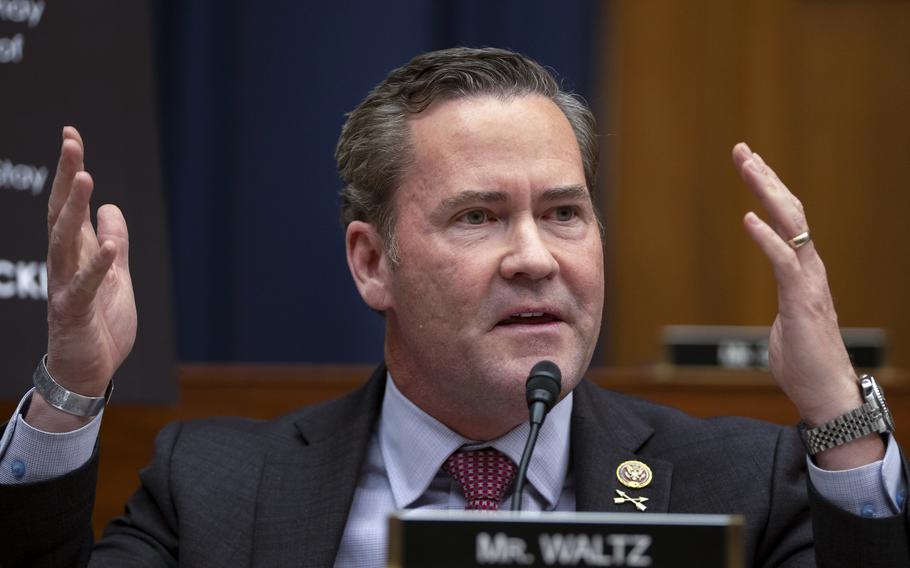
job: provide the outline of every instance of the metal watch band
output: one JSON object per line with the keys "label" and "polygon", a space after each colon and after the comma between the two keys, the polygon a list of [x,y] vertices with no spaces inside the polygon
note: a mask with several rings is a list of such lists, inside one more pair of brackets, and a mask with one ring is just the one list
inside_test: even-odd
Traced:
{"label": "metal watch band", "polygon": [[814,455],[820,452],[846,443],[871,433],[878,433],[887,431],[883,414],[881,410],[871,403],[867,403],[816,428],[810,429],[804,424],[800,424],[800,433],[810,455]]}
{"label": "metal watch band", "polygon": [[810,455],[838,446],[872,433],[894,432],[895,425],[882,390],[872,376],[864,374],[859,377],[859,388],[865,404],[816,428],[810,428],[802,421],[798,427],[802,440]]}
{"label": "metal watch band", "polygon": [[38,393],[52,406],[64,412],[81,417],[94,417],[102,410],[109,399],[113,390],[113,379],[109,384],[103,397],[89,397],[70,391],[57,383],[49,373],[46,365],[47,353],[41,359],[33,374],[33,383]]}

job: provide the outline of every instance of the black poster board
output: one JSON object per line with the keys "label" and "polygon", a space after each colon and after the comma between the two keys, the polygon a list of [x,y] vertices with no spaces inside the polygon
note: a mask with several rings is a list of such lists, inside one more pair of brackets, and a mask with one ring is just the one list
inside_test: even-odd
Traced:
{"label": "black poster board", "polygon": [[139,314],[139,332],[133,353],[117,374],[116,402],[168,403],[176,399],[172,309],[158,143],[158,127],[149,6],[146,2],[119,2],[112,0],[88,0],[77,2],[46,2],[42,0],[0,0],[0,361],[0,399],[16,400],[29,388],[31,372],[46,349],[46,205],[56,165],[64,124],[78,127],[86,144],[86,167],[96,183],[92,209],[107,201],[119,205],[127,218],[131,240],[130,261]]}

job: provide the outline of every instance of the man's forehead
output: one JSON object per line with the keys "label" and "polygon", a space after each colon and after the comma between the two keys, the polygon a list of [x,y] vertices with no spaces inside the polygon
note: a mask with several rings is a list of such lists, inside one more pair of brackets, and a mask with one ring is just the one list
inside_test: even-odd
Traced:
{"label": "man's forehead", "polygon": [[572,128],[560,109],[550,100],[539,95],[502,98],[488,96],[476,96],[440,101],[409,120],[410,159],[393,198],[397,209],[409,203],[441,213],[464,204],[569,199],[589,199],[580,151]]}
{"label": "man's forehead", "polygon": [[448,141],[457,142],[460,136],[472,137],[480,132],[490,135],[505,135],[533,124],[541,137],[561,131],[574,134],[568,119],[554,102],[542,95],[530,94],[505,97],[489,95],[474,95],[466,97],[444,99],[435,102],[419,113],[409,116],[407,120],[409,138],[415,142],[415,135],[423,141],[434,134],[443,133]]}
{"label": "man's forehead", "polygon": [[582,159],[575,133],[563,112],[550,100],[539,95],[502,98],[490,96],[475,96],[436,102],[422,112],[409,117],[407,133],[411,157],[411,166],[429,165],[433,170],[445,165],[460,167],[496,167],[500,160],[520,161],[554,157],[581,165]]}

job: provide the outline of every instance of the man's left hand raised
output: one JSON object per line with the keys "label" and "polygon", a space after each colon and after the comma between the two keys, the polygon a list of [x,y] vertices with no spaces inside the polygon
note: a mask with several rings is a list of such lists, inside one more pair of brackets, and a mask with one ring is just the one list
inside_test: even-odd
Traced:
{"label": "man's left hand raised", "polygon": [[[811,239],[796,248],[790,241],[810,231],[802,204],[789,190],[760,156],[742,142],[733,148],[733,160],[745,182],[762,204],[770,221],[766,223],[751,211],[744,216],[745,229],[771,262],[778,286],[778,313],[771,330],[769,342],[769,361],[772,374],[778,384],[794,404],[803,420],[811,427],[819,426],[862,405],[859,385],[841,336],[824,265]],[[872,434],[815,455],[817,464],[824,469],[839,470],[857,467],[883,458],[885,447],[879,434]]]}

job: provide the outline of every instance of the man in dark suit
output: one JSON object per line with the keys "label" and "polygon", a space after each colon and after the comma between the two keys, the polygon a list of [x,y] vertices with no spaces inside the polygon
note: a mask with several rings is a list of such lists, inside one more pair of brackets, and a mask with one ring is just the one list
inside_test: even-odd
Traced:
{"label": "man in dark suit", "polygon": [[[266,423],[211,421],[169,426],[159,438],[156,454],[123,518],[113,522],[91,560],[99,565],[381,565],[385,538],[384,516],[397,508],[495,507],[510,500],[508,482],[527,429],[523,379],[542,358],[557,362],[564,376],[561,397],[543,428],[524,508],[542,510],[629,510],[630,502],[614,502],[615,491],[630,481],[613,472],[626,461],[649,479],[633,493],[648,498],[647,511],[745,513],[747,555],[756,566],[812,566],[816,553],[822,565],[891,565],[908,560],[907,521],[900,492],[902,460],[885,427],[844,432],[828,427],[830,442],[822,447],[812,431],[849,412],[864,412],[865,402],[841,340],[823,266],[813,246],[801,205],[757,154],[741,143],[734,150],[734,162],[771,217],[770,226],[749,212],[743,224],[774,266],[781,298],[770,341],[772,372],[808,425],[813,484],[806,488],[804,450],[795,431],[741,419],[696,420],[669,409],[602,391],[583,381],[599,332],[604,287],[601,227],[590,196],[597,175],[593,116],[578,99],[560,90],[548,71],[524,57],[505,51],[456,49],[422,55],[392,73],[350,114],[335,152],[343,181],[342,208],[348,263],[360,296],[386,319],[385,361],[365,387],[345,398]],[[51,432],[98,430],[97,405],[133,342],[136,320],[128,269],[126,223],[113,205],[99,209],[97,234],[88,217],[91,178],[82,168],[83,144],[75,130],[67,128],[49,206],[49,353],[36,372],[37,391],[23,404],[0,446],[4,465],[33,429]],[[89,559],[89,515],[96,457],[87,455],[76,467],[27,484],[30,465],[21,461],[19,481],[0,488],[5,503],[4,532],[17,538],[12,557],[82,564]],[[467,461],[506,479],[495,495],[476,495],[458,470]]]}

